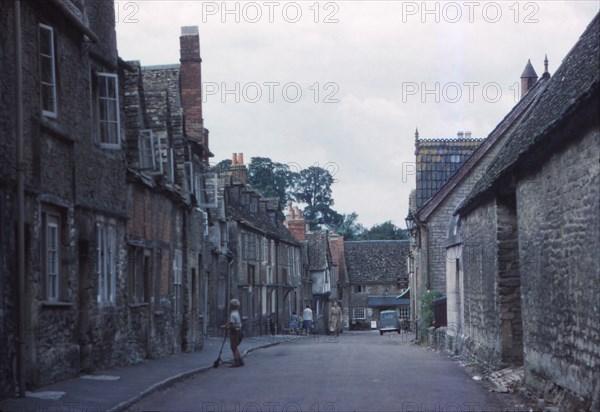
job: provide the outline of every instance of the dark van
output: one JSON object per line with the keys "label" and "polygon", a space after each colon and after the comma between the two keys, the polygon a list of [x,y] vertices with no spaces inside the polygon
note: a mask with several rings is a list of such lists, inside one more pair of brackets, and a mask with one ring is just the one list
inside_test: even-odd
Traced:
{"label": "dark van", "polygon": [[381,311],[379,318],[379,330],[381,336],[385,332],[395,332],[400,333],[400,326],[396,311],[392,310],[385,311]]}

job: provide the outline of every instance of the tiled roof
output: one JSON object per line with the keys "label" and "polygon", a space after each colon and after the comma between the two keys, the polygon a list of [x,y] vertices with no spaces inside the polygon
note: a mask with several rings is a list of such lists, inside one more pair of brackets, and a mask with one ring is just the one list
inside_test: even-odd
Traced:
{"label": "tiled roof", "polygon": [[[600,48],[599,35],[600,13],[598,13],[552,77],[548,82],[547,86],[521,122],[511,134],[508,140],[493,161],[483,177],[478,181],[462,206],[461,211],[472,207],[474,202],[493,188],[495,184],[505,176],[527,157],[533,154],[540,157],[545,151],[537,149],[547,149],[550,145],[554,130],[567,121],[568,117],[585,105],[595,105],[595,113],[598,114],[598,94],[600,86]],[[556,138],[562,141],[572,138],[570,134],[564,133]],[[539,164],[537,161],[530,164]]]}
{"label": "tiled roof", "polygon": [[415,140],[416,170],[416,207],[418,211],[456,171],[480,144],[483,139],[460,138],[455,139],[419,139]]}
{"label": "tiled roof", "polygon": [[329,251],[329,245],[326,232],[322,231],[314,231],[316,232],[306,233],[306,239],[308,247],[309,270],[315,271],[324,270],[329,266],[330,259],[328,259]]}
{"label": "tiled roof", "polygon": [[251,212],[248,206],[241,205],[233,196],[228,196],[226,203],[226,212],[227,216],[259,232],[264,233],[293,245],[300,245],[300,244],[283,224],[275,225],[267,216],[263,215],[259,212]]}
{"label": "tiled roof", "polygon": [[350,241],[344,242],[345,255],[348,277],[350,283],[364,283],[397,282],[399,277],[403,278],[407,277],[406,261],[410,250],[410,241],[406,240],[383,240],[381,241]]}

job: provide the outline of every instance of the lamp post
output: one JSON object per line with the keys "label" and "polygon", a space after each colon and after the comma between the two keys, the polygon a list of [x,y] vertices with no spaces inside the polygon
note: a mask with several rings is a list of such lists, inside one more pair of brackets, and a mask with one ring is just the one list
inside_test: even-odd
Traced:
{"label": "lamp post", "polygon": [[410,210],[407,216],[406,215],[405,221],[406,227],[412,237],[415,237],[415,219],[413,214]]}

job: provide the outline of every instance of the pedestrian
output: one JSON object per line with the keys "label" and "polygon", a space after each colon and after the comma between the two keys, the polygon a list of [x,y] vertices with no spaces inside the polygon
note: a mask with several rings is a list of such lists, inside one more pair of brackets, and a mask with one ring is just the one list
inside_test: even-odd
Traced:
{"label": "pedestrian", "polygon": [[295,311],[293,311],[290,320],[290,333],[296,333],[299,327],[298,320],[298,316]]}
{"label": "pedestrian", "polygon": [[312,324],[313,320],[313,313],[309,305],[307,305],[303,312],[303,329],[305,329],[308,336],[310,334],[310,330],[312,330],[313,326]]}
{"label": "pedestrian", "polygon": [[239,310],[240,303],[237,299],[233,299],[230,301],[229,308],[230,314],[228,323],[224,327],[229,331],[230,339],[230,345],[232,353],[234,357],[234,363],[229,367],[238,367],[245,366],[238,347],[242,340],[241,321]]}
{"label": "pedestrian", "polygon": [[332,307],[330,311],[330,331],[331,333],[335,333],[336,336],[339,336],[340,327],[342,314],[341,308],[338,306],[337,302],[334,302]]}

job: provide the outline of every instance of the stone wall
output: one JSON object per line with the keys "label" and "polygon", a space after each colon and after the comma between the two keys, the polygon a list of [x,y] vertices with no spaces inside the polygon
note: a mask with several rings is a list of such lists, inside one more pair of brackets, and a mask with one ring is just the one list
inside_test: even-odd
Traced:
{"label": "stone wall", "polygon": [[519,237],[519,253],[521,261],[525,356],[525,382],[546,397],[558,399],[566,410],[587,409],[594,398],[596,407],[600,404],[600,380],[597,373],[600,368],[600,297],[599,268],[600,233],[599,202],[600,173],[598,164],[600,141],[600,132],[595,129],[584,133],[580,139],[568,138],[571,146],[551,156],[534,174],[520,178],[517,189]]}
{"label": "stone wall", "polygon": [[464,322],[462,334],[464,342],[460,343],[462,350],[473,355],[482,361],[490,365],[499,365],[501,360],[498,346],[499,326],[499,313],[497,281],[498,263],[496,257],[497,246],[496,239],[497,230],[496,203],[492,200],[479,207],[467,216],[463,217],[462,227],[464,240],[462,253],[464,281]]}

